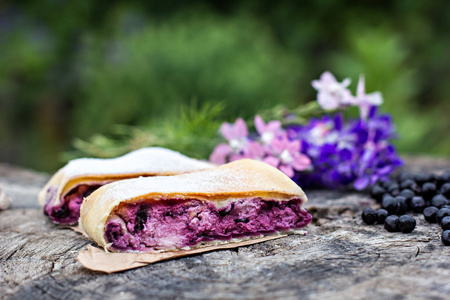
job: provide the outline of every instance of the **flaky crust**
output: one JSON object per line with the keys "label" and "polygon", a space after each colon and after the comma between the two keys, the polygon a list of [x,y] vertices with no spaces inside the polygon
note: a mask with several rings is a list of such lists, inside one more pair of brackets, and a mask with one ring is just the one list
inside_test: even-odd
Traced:
{"label": "flaky crust", "polygon": [[155,201],[167,199],[177,199],[181,200],[194,199],[202,201],[214,201],[216,205],[222,205],[240,198],[260,198],[267,200],[287,201],[295,198],[299,198],[306,202],[307,198],[302,189],[282,172],[268,164],[253,160],[243,159],[220,166],[216,168],[193,173],[166,177],[153,177],[132,179],[115,182],[100,188],[84,200],[80,212],[80,226],[92,239],[107,250],[107,245],[104,233],[107,220],[110,215],[120,203],[134,203],[142,201]]}
{"label": "flaky crust", "polygon": [[215,167],[214,165],[187,157],[177,152],[168,149],[157,147],[141,148],[120,157],[109,159],[83,158],[70,161],[67,165],[60,169],[50,180],[41,191],[38,197],[39,203],[43,206],[51,197],[54,205],[60,205],[62,197],[75,187],[82,184],[95,185],[102,185],[111,182],[123,179],[134,178],[141,176],[163,176],[181,174]]}

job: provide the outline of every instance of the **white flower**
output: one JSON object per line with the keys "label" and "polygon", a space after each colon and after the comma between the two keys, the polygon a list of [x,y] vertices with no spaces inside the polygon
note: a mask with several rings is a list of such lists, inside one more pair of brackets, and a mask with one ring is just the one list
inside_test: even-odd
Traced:
{"label": "white flower", "polygon": [[360,76],[357,88],[357,92],[356,97],[353,98],[352,104],[359,107],[361,117],[364,121],[367,119],[369,112],[371,106],[377,106],[382,104],[383,100],[382,96],[380,92],[375,92],[368,94],[365,93],[365,79],[363,75]]}
{"label": "white flower", "polygon": [[346,105],[352,103],[353,97],[347,87],[350,85],[351,81],[349,78],[344,79],[340,84],[331,72],[327,71],[320,76],[320,80],[316,80],[312,81],[312,85],[318,92],[317,99],[319,104],[323,109],[328,110],[333,110]]}

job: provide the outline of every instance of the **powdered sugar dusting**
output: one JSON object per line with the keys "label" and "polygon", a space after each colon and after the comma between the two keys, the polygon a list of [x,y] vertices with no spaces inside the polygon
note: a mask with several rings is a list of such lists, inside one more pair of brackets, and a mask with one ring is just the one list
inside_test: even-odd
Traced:
{"label": "powdered sugar dusting", "polygon": [[65,176],[69,178],[84,176],[119,175],[132,174],[155,175],[172,175],[195,171],[214,167],[214,165],[187,157],[178,152],[163,148],[154,147],[144,148],[129,153],[120,157],[109,159],[83,158],[74,160],[68,163],[62,170]]}
{"label": "powdered sugar dusting", "polygon": [[[99,189],[97,192],[101,191],[104,193],[99,200],[107,202],[118,200],[123,201],[123,200],[136,198],[146,194],[159,195],[162,199],[166,194],[174,195],[178,195],[182,198],[186,194],[194,195],[199,194],[206,196],[211,195],[225,194],[230,195],[234,193],[241,194],[256,192],[275,192],[298,196],[306,201],[306,198],[302,190],[290,179],[278,170],[264,163],[250,160],[241,160],[216,168],[193,173],[167,177],[143,177],[115,182]],[[276,176],[276,182],[273,180]]]}

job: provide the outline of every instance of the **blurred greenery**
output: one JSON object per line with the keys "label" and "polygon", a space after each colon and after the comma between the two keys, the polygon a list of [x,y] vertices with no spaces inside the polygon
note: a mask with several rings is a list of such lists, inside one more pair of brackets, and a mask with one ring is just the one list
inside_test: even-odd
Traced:
{"label": "blurred greenery", "polygon": [[[423,153],[435,155],[450,155],[450,118],[446,117],[450,109],[450,35],[450,1],[370,1],[358,2],[345,0],[291,1],[122,1],[103,2],[86,0],[72,1],[41,0],[37,1],[8,1],[0,3],[0,160],[50,172],[61,166],[66,159],[79,155],[114,156],[143,145],[160,144],[163,138],[173,148],[196,157],[207,157],[215,142],[216,131],[221,121],[233,121],[238,117],[250,118],[255,114],[279,105],[297,109],[316,97],[310,83],[326,70],[331,70],[340,79],[351,77],[354,91],[359,74],[365,73],[368,92],[382,91],[385,101],[381,111],[392,113],[399,132],[398,147],[400,153]],[[198,136],[201,151],[187,139],[188,135]]]}
{"label": "blurred greenery", "polygon": [[161,121],[156,118],[151,121],[144,126],[140,127],[134,126],[114,126],[107,137],[103,135],[97,134],[92,136],[87,140],[75,139],[74,144],[77,150],[65,152],[63,155],[65,161],[86,155],[98,157],[115,157],[139,148],[151,146],[158,146],[165,147],[179,151],[191,157],[202,159],[208,158],[212,150],[222,139],[216,134],[221,124],[218,118],[224,109],[224,105],[221,101],[215,104],[205,103],[200,107],[194,102],[188,105],[182,105],[179,111],[176,119],[167,118]]}

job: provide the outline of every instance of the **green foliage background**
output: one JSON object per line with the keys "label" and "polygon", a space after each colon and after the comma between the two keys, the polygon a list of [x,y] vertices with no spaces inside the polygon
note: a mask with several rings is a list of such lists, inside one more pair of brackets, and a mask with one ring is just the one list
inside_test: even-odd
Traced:
{"label": "green foliage background", "polygon": [[0,160],[47,171],[54,170],[62,164],[64,159],[76,155],[113,156],[146,144],[166,145],[197,157],[206,157],[216,141],[214,136],[221,121],[233,121],[238,117],[251,118],[254,114],[280,104],[294,108],[316,98],[310,82],[326,70],[331,70],[340,79],[351,77],[354,91],[359,73],[365,73],[368,92],[380,90],[386,100],[381,110],[393,114],[400,138],[396,143],[401,153],[423,153],[449,156],[450,104],[450,2],[439,1],[267,1],[112,1],[107,4],[97,1],[10,1],[0,5]]}

